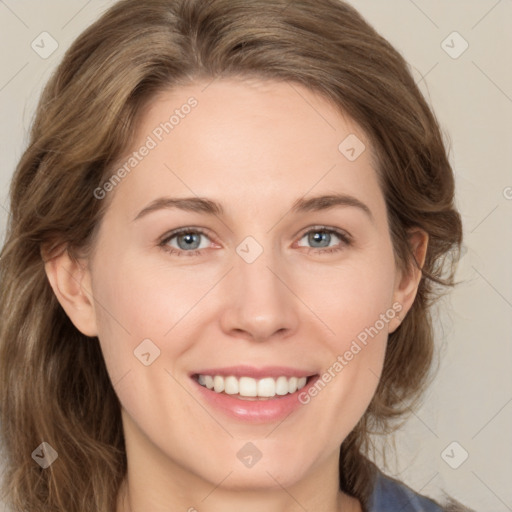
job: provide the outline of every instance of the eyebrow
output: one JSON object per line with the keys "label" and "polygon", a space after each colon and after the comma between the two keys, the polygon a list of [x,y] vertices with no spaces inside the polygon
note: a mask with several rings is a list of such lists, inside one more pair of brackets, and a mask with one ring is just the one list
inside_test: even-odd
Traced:
{"label": "eyebrow", "polygon": [[[151,202],[139,212],[133,220],[135,221],[153,212],[164,209],[179,209],[185,211],[205,214],[215,216],[220,216],[224,215],[224,208],[220,203],[206,198],[194,197],[181,198],[161,197]],[[291,213],[300,213],[327,210],[336,207],[354,207],[363,211],[373,222],[373,216],[369,207],[358,199],[350,195],[344,194],[331,194],[313,197],[308,199],[302,198],[296,199],[291,208]]]}

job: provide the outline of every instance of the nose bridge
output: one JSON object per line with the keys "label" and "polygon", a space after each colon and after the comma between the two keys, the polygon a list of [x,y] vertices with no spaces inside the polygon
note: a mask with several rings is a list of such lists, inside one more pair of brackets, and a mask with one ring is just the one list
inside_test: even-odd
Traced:
{"label": "nose bridge", "polygon": [[282,266],[279,260],[279,252],[276,248],[272,247],[271,237],[267,235],[264,246],[258,242],[253,236],[247,238],[239,244],[236,251],[239,257],[236,267],[237,271],[248,286],[249,290],[259,291],[262,293],[279,293],[277,289],[282,286],[275,274]]}
{"label": "nose bridge", "polygon": [[271,233],[257,237],[261,240],[261,244],[254,236],[248,236],[237,246],[236,251],[238,256],[238,260],[235,265],[235,271],[245,296],[252,299],[257,299],[256,302],[272,302],[283,295],[283,283],[278,277],[282,267],[283,267],[279,249],[273,245]]}
{"label": "nose bridge", "polygon": [[233,270],[231,273],[229,286],[232,292],[231,313],[227,315],[229,319],[227,328],[245,331],[253,337],[260,339],[266,339],[278,331],[294,329],[297,318],[295,310],[294,297],[286,285],[287,277],[284,262],[281,257],[279,248],[272,243],[272,235],[267,233],[258,237],[262,242],[251,236],[246,237],[236,248],[237,253]]}

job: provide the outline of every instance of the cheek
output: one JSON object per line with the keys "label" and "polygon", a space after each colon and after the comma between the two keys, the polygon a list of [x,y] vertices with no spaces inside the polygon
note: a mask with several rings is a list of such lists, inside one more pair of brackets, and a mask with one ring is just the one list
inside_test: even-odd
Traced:
{"label": "cheek", "polygon": [[[303,282],[301,292],[318,317],[329,328],[329,332],[324,338],[329,354],[318,383],[309,394],[302,397],[304,403],[315,402],[318,407],[322,404],[332,404],[330,420],[331,427],[337,433],[336,441],[342,440],[363,414],[371,400],[378,384],[386,351],[389,327],[396,315],[393,305],[393,299],[395,272],[394,260],[391,252],[380,251],[380,258],[377,251],[373,257],[357,260],[348,265],[326,271],[323,276],[317,275],[317,280],[309,279]],[[319,282],[325,282],[325,287],[318,286]]]}
{"label": "cheek", "polygon": [[[208,323],[218,316],[212,311],[220,305],[220,295],[207,293],[219,279],[213,270],[202,272],[188,268],[166,265],[164,257],[156,263],[149,258],[141,258],[127,252],[115,255],[106,248],[102,255],[98,254],[92,285],[96,303],[96,314],[98,334],[107,368],[112,382],[121,396],[123,388],[115,385],[122,380],[127,389],[147,390],[138,396],[150,396],[150,388],[160,385],[158,379],[163,375],[170,380],[163,372],[168,369],[173,372],[184,356],[201,336],[201,322]],[[123,404],[128,408],[137,401],[132,392],[128,392],[123,398]]]}
{"label": "cheek", "polygon": [[328,329],[332,345],[338,349],[346,349],[348,342],[356,337],[362,332],[376,323],[379,331],[387,331],[387,321],[384,326],[379,320],[383,314],[393,315],[392,304],[395,274],[394,261],[393,257],[388,254],[380,252],[382,256],[354,258],[350,261],[338,266],[324,267],[316,271],[314,277],[307,275],[295,280],[295,291],[315,314],[318,319],[317,325],[324,324]]}
{"label": "cheek", "polygon": [[116,331],[120,330],[133,339],[143,336],[160,338],[171,329],[178,319],[184,316],[194,303],[198,301],[201,291],[194,283],[192,274],[182,273],[178,270],[172,273],[162,265],[149,265],[143,260],[127,255],[119,255],[115,258],[102,260],[107,263],[99,266],[93,282],[94,294],[99,306],[95,311],[99,319],[99,330],[104,332],[107,338],[112,329]]}

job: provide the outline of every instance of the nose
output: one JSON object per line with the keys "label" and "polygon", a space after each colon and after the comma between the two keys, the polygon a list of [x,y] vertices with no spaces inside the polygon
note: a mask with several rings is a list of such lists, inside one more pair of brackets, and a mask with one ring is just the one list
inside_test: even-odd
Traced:
{"label": "nose", "polygon": [[221,317],[221,327],[228,335],[260,342],[272,339],[281,339],[291,336],[297,329],[299,321],[299,313],[300,301],[293,291],[291,273],[286,271],[284,263],[270,250],[266,250],[253,262],[249,263],[237,255],[234,261],[234,268],[230,271],[224,284],[223,293],[227,294]]}

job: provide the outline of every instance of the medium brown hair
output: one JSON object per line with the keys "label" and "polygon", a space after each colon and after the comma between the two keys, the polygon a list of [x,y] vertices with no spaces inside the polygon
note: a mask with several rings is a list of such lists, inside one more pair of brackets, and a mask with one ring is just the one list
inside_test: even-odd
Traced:
{"label": "medium brown hair", "polygon": [[[92,193],[112,175],[112,166],[131,142],[141,109],[157,92],[196,81],[227,77],[252,77],[297,83],[321,95],[359,124],[371,142],[381,187],[385,197],[391,237],[398,266],[404,270],[415,264],[408,242],[408,228],[419,227],[429,234],[429,245],[415,302],[399,328],[389,336],[383,371],[378,388],[365,414],[340,448],[340,489],[360,499],[365,508],[370,493],[374,468],[368,457],[370,432],[389,432],[395,420],[416,403],[430,378],[434,347],[430,307],[447,285],[451,287],[462,238],[461,219],[454,206],[454,178],[438,123],[418,88],[402,56],[350,6],[337,0],[124,0],[117,3],[75,40],[44,90],[37,109],[29,143],[15,171],[10,192],[11,213],[0,265],[0,366],[1,372],[0,417],[5,469],[3,482],[5,499],[18,511],[108,512],[115,510],[117,495],[127,467],[119,402],[104,364],[98,339],[86,337],[75,328],[55,297],[45,274],[43,256],[64,247],[73,255],[90,248],[108,202],[96,199]],[[31,453],[43,440],[58,450],[59,460],[44,471],[31,459]]]}

